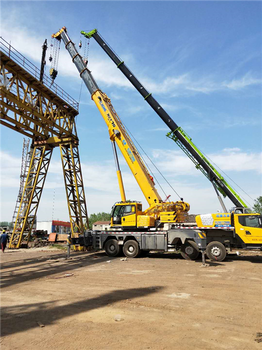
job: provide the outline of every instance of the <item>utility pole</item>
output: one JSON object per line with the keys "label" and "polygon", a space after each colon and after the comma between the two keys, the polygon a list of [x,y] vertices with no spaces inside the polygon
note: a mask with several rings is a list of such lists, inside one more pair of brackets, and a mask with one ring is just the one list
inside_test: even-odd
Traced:
{"label": "utility pole", "polygon": [[46,60],[45,60],[47,48],[48,48],[47,43],[47,39],[45,39],[45,41],[42,47],[42,57],[41,61],[40,76],[40,82],[43,82],[44,68],[45,68]]}

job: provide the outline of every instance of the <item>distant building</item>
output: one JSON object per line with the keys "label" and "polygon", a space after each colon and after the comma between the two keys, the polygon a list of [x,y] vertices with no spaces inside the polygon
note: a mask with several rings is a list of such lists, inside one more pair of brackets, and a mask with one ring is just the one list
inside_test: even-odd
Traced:
{"label": "distant building", "polygon": [[109,230],[110,228],[110,221],[98,221],[96,222],[92,225],[92,229],[95,231],[102,231]]}
{"label": "distant building", "polygon": [[46,231],[47,234],[53,233],[62,234],[66,234],[70,233],[71,229],[70,222],[66,222],[57,220],[54,220],[50,221],[37,221],[36,228],[37,231]]}

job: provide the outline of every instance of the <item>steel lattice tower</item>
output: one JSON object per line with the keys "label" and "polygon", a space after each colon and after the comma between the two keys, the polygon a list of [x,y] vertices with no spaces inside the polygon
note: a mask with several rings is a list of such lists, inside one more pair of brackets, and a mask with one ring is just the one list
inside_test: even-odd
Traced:
{"label": "steel lattice tower", "polygon": [[78,146],[79,142],[76,129],[75,118],[78,114],[78,103],[48,77],[44,74],[39,82],[40,70],[4,40],[0,37],[0,102],[1,108],[0,123],[28,137],[32,140],[30,152],[30,160],[18,210],[16,216],[12,235],[9,246],[11,248],[18,248],[23,244],[27,245],[35,223],[37,211],[44,186],[52,154],[54,148],[60,146],[60,151],[71,227],[72,237],[84,232],[84,223],[88,221],[85,197]]}

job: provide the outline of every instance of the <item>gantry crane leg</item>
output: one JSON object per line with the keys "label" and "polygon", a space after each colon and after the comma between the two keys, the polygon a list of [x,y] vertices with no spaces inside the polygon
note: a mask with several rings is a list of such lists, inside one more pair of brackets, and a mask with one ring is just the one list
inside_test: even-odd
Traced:
{"label": "gantry crane leg", "polygon": [[88,226],[88,220],[86,202],[85,197],[83,180],[79,155],[78,146],[72,142],[64,144],[60,144],[60,149],[63,172],[66,192],[69,214],[70,219],[72,236],[75,237],[79,234],[84,232],[84,221]]}
{"label": "gantry crane leg", "polygon": [[22,243],[27,244],[36,221],[36,215],[51,157],[53,148],[60,146],[62,162],[72,233],[84,233],[84,221],[88,222],[83,182],[78,149],[78,140],[75,122],[75,118],[78,113],[78,103],[48,77],[3,39],[0,38],[0,124],[1,124],[32,139],[33,144],[31,160],[24,188],[15,221],[14,229],[9,246],[13,248],[19,248]]}
{"label": "gantry crane leg", "polygon": [[78,113],[78,103],[42,72],[2,38],[0,38],[0,124],[31,138],[33,143],[31,160],[15,223],[9,246],[11,248],[19,248],[22,243],[27,245],[36,220],[36,215],[51,158],[53,148],[60,146],[62,163],[72,234],[84,233],[84,223],[88,223],[84,189],[78,149],[78,140],[75,122],[75,118]]}
{"label": "gantry crane leg", "polygon": [[39,145],[33,148],[32,156],[20,204],[9,246],[9,248],[19,248],[23,244],[27,245],[30,238],[31,232],[35,223],[37,211],[42,193],[44,185],[52,154],[53,148],[48,145],[39,146]]}

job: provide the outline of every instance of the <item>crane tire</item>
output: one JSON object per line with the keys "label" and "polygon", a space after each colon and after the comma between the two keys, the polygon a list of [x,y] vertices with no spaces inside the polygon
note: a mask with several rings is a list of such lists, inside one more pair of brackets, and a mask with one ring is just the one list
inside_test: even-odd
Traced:
{"label": "crane tire", "polygon": [[198,258],[199,254],[200,253],[197,245],[194,241],[190,240],[187,240],[181,247],[181,255],[184,259],[191,260],[195,260]]}
{"label": "crane tire", "polygon": [[213,261],[216,261],[221,262],[226,258],[226,254],[227,254],[225,246],[220,242],[218,241],[213,241],[208,244],[206,248],[206,253],[209,259]]}
{"label": "crane tire", "polygon": [[134,240],[130,240],[126,241],[123,247],[123,252],[125,256],[129,258],[133,258],[137,257],[140,253],[140,248],[138,242]]}
{"label": "crane tire", "polygon": [[111,257],[116,257],[120,252],[120,247],[116,239],[110,239],[105,243],[104,247],[106,254]]}

